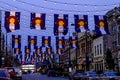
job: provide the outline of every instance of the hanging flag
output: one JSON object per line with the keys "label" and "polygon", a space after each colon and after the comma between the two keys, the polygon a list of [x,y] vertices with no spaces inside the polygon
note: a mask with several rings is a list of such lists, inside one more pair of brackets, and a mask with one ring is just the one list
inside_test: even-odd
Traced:
{"label": "hanging flag", "polygon": [[45,53],[46,51],[46,47],[45,46],[41,46],[40,49],[41,49],[41,53]]}
{"label": "hanging flag", "polygon": [[5,11],[5,21],[4,25],[7,32],[12,32],[18,29],[20,29],[20,12],[10,11]]}
{"label": "hanging flag", "polygon": [[35,52],[39,54],[40,54],[41,50],[41,48],[37,46],[36,45]]}
{"label": "hanging flag", "polygon": [[21,52],[16,55],[16,56],[20,63],[22,62],[22,51],[19,51]]}
{"label": "hanging flag", "polygon": [[62,48],[58,48],[57,46],[57,52],[60,56],[63,52]]}
{"label": "hanging flag", "polygon": [[54,35],[60,35],[58,34],[66,35],[68,31],[68,15],[63,14],[65,15],[61,14],[54,14]]}
{"label": "hanging flag", "polygon": [[49,47],[50,47],[51,43],[51,37],[49,36],[42,36],[42,46]]}
{"label": "hanging flag", "polygon": [[39,13],[31,13],[31,23],[30,28],[32,29],[43,30],[47,29],[45,27],[45,14]]}
{"label": "hanging flag", "polygon": [[94,15],[95,29],[96,33],[99,35],[106,34],[110,34],[108,28],[108,24],[106,18],[106,16],[104,15]]}
{"label": "hanging flag", "polygon": [[50,57],[53,59],[54,58],[54,54],[52,53],[51,52]]}
{"label": "hanging flag", "polygon": [[24,50],[26,51],[23,52],[27,53],[30,53],[31,51],[30,47],[26,46],[25,46]]}
{"label": "hanging flag", "polygon": [[34,50],[37,43],[37,36],[28,36],[28,47],[31,49],[33,46]]}
{"label": "hanging flag", "polygon": [[78,32],[85,32],[88,28],[88,15],[74,15],[75,23],[75,31]]}
{"label": "hanging flag", "polygon": [[25,61],[30,61],[30,53],[25,53]]}
{"label": "hanging flag", "polygon": [[14,48],[14,54],[16,54],[20,53],[21,49],[19,48]]}
{"label": "hanging flag", "polygon": [[19,35],[12,35],[12,48],[21,48],[21,36]]}
{"label": "hanging flag", "polygon": [[42,60],[46,60],[45,59],[46,54],[44,53],[42,53]]}
{"label": "hanging flag", "polygon": [[52,47],[45,48],[48,50],[46,50],[48,54],[51,54],[52,52]]}
{"label": "hanging flag", "polygon": [[35,52],[33,52],[33,56],[35,60],[38,56],[39,55]]}
{"label": "hanging flag", "polygon": [[49,58],[49,57],[46,53],[45,60],[48,60]]}
{"label": "hanging flag", "polygon": [[64,37],[56,37],[56,46],[59,48],[64,48]]}
{"label": "hanging flag", "polygon": [[42,62],[42,58],[43,57],[39,56],[39,61]]}
{"label": "hanging flag", "polygon": [[78,47],[78,43],[77,42],[78,38],[76,37],[72,37],[74,36],[70,37],[69,41],[70,39],[70,44],[71,48],[77,48]]}

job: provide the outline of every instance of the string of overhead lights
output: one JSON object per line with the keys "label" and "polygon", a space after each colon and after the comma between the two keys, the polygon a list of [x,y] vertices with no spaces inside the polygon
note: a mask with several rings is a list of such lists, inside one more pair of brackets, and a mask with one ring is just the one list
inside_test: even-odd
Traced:
{"label": "string of overhead lights", "polygon": [[[19,10],[20,12],[20,10],[28,12],[31,12],[32,14],[32,11],[28,10],[18,7],[14,6],[10,4],[2,2],[7,6],[10,7],[14,7],[17,12]],[[51,17],[53,13],[52,14],[47,12],[47,16],[49,13],[49,17]],[[77,14],[81,14],[82,12],[81,11]],[[105,12],[109,10],[103,10]],[[96,11],[96,13],[99,13],[99,11]],[[86,12],[88,14],[91,12]],[[42,13],[40,12],[35,12],[38,13]],[[12,10],[10,9],[9,9],[10,11]],[[69,14],[71,14],[70,12]],[[75,14],[74,12],[73,14]],[[100,12],[101,12],[101,11],[100,10]],[[76,11],[76,13],[77,13],[77,12]],[[90,17],[90,16],[89,15],[89,17]]]}
{"label": "string of overhead lights", "polygon": [[[66,9],[62,10],[64,9],[59,9],[53,8],[45,7],[38,5],[37,5],[23,1],[20,1],[16,0],[16,1],[26,5],[26,4],[31,6],[32,7],[38,7],[42,9],[40,10],[42,10],[46,9],[51,11],[51,12],[55,11],[59,11],[61,14],[63,11],[67,12],[65,11],[70,12],[75,12],[73,13],[78,12],[96,12],[107,11],[111,9],[104,9],[100,10],[96,9],[97,10],[93,9],[95,10],[67,10],[69,9],[65,10]],[[6,4],[10,5],[7,3],[6,3]],[[1,2],[4,3],[6,2]]]}
{"label": "string of overhead lights", "polygon": [[[43,0],[46,2],[50,2],[56,4],[62,4],[66,5],[79,6],[114,6],[118,5],[118,3],[106,4],[99,5],[93,4],[87,4],[75,3],[63,2],[50,0]],[[20,0],[15,0],[18,1]]]}
{"label": "string of overhead lights", "polygon": [[[27,24],[29,23],[25,22],[29,20],[26,20],[27,17],[31,17],[30,16],[22,14],[22,20],[23,24],[30,26],[30,25]],[[8,10],[8,9],[3,7],[1,6],[0,6],[2,9],[0,10],[5,11],[6,11],[6,9],[9,11],[10,11],[12,10]],[[54,25],[48,24],[45,25],[52,26]],[[51,22],[49,21],[52,21],[47,19],[46,21]],[[54,28],[52,27],[46,27],[49,28]],[[94,16],[90,16],[88,17],[92,17]],[[24,28],[28,28],[30,27],[26,27]],[[53,15],[48,15],[51,16]],[[23,21],[24,19],[25,21]],[[91,21],[93,21],[92,19]],[[71,21],[70,23],[72,23]],[[73,29],[73,28],[72,27],[72,29]]]}

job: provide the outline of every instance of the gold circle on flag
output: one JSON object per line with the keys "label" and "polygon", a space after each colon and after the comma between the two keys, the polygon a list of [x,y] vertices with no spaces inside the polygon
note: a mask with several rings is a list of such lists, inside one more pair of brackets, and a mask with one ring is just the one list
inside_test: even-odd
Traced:
{"label": "gold circle on flag", "polygon": [[48,44],[48,39],[46,39],[45,42],[45,44]]}
{"label": "gold circle on flag", "polygon": [[10,23],[14,23],[13,24],[15,23],[15,19],[14,18],[10,18]]}
{"label": "gold circle on flag", "polygon": [[27,47],[26,52],[29,52],[29,49]]}
{"label": "gold circle on flag", "polygon": [[104,22],[100,21],[102,22],[99,22],[100,27],[103,26],[104,26]]}
{"label": "gold circle on flag", "polygon": [[18,41],[18,38],[15,38],[14,41],[16,43],[18,43],[19,39]]}
{"label": "gold circle on flag", "polygon": [[37,51],[40,51],[40,48],[37,48]]}
{"label": "gold circle on flag", "polygon": [[61,50],[61,48],[58,48],[58,52],[62,51]]}
{"label": "gold circle on flag", "polygon": [[76,42],[76,40],[72,40],[72,43],[75,44]]}
{"label": "gold circle on flag", "polygon": [[64,24],[64,22],[63,21],[59,21],[58,25],[59,23],[59,26],[63,26]]}
{"label": "gold circle on flag", "polygon": [[16,48],[16,51],[19,51],[19,48]]}
{"label": "gold circle on flag", "polygon": [[59,40],[58,43],[61,44],[62,44],[62,40]]}
{"label": "gold circle on flag", "polygon": [[48,48],[48,52],[50,52],[50,50],[52,49]]}
{"label": "gold circle on flag", "polygon": [[56,25],[59,26],[65,26],[66,25],[66,21],[63,19],[59,19],[56,21]]}
{"label": "gold circle on flag", "polygon": [[29,53],[27,53],[27,56],[29,56]]}
{"label": "gold circle on flag", "polygon": [[43,22],[42,18],[38,17],[37,17],[35,18],[34,18],[32,22],[34,25],[39,25],[37,24],[42,25],[43,23]]}
{"label": "gold circle on flag", "polygon": [[30,40],[31,44],[34,44],[35,43],[34,39],[32,39]]}
{"label": "gold circle on flag", "polygon": [[9,16],[7,19],[7,23],[10,24],[11,23],[16,24],[18,22],[18,18],[17,20],[16,16]]}
{"label": "gold circle on flag", "polygon": [[35,24],[41,24],[41,20],[40,19],[36,19],[35,22]]}
{"label": "gold circle on flag", "polygon": [[99,20],[97,24],[99,27],[105,27],[105,25],[106,25],[104,20]]}
{"label": "gold circle on flag", "polygon": [[77,23],[79,27],[80,26],[85,26],[86,24],[85,25],[85,20],[81,19],[77,21],[79,22]]}

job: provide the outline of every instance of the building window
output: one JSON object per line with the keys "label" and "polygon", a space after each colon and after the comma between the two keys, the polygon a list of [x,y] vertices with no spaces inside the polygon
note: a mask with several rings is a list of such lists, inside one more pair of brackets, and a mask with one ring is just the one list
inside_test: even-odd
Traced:
{"label": "building window", "polygon": [[116,42],[112,42],[112,48],[114,52],[116,49],[117,42],[115,41]]}
{"label": "building window", "polygon": [[120,32],[120,26],[118,26],[118,32]]}
{"label": "building window", "polygon": [[97,45],[97,55],[99,55],[99,45]]}
{"label": "building window", "polygon": [[112,31],[115,35],[116,31],[116,26],[112,26]]}
{"label": "building window", "polygon": [[100,54],[102,54],[102,47],[100,43]]}
{"label": "building window", "polygon": [[95,54],[94,54],[96,57],[96,46],[94,47],[95,49]]}

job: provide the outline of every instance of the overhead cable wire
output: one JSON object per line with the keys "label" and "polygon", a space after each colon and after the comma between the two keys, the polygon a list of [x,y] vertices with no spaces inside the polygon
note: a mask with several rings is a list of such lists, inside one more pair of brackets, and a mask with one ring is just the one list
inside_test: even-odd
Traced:
{"label": "overhead cable wire", "polygon": [[[61,11],[74,12],[74,13],[77,12],[96,12],[96,11],[98,12],[110,10],[109,9],[97,10],[99,9],[95,10],[89,10],[83,11],[85,10],[81,11],[83,10],[66,10],[54,8],[45,7],[37,5],[30,3],[25,2],[23,1],[19,1],[19,2],[31,5],[37,7],[50,10]],[[11,6],[12,6],[16,8],[20,8],[15,6],[2,1],[0,2],[8,5]],[[24,10],[26,9],[21,9]],[[31,12],[30,10],[29,12]]]}
{"label": "overhead cable wire", "polygon": [[[74,5],[81,6],[107,6],[118,5],[118,3],[106,4],[98,4],[100,5],[92,4],[88,4],[82,3],[84,4],[80,3],[75,3],[63,2],[50,0],[44,0],[42,1],[50,2],[56,4],[62,4],[67,5],[65,4],[69,5],[73,5],[76,6]],[[15,1],[20,1],[18,0],[17,0]]]}

